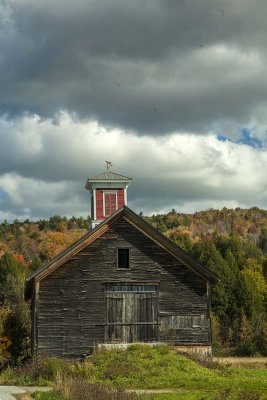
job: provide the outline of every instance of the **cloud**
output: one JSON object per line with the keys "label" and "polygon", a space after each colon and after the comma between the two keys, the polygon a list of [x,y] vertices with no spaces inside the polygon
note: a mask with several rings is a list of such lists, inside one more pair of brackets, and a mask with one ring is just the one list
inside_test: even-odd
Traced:
{"label": "cloud", "polygon": [[262,148],[264,144],[264,142],[258,138],[257,137],[253,137],[253,135],[251,131],[247,129],[242,129],[241,132],[240,138],[236,140],[231,139],[226,136],[222,135],[218,135],[218,139],[221,141],[227,141],[227,140],[231,141],[235,143],[241,144],[245,144],[256,148]]}
{"label": "cloud", "polygon": [[0,30],[0,82],[1,92],[0,111],[12,118],[25,112],[36,113],[44,118],[54,118],[60,110],[65,110],[84,120],[97,120],[101,124],[132,131],[138,134],[154,136],[176,132],[194,132],[200,134],[216,129],[221,130],[228,126],[230,136],[234,136],[254,118],[256,126],[261,123],[256,110],[266,108],[267,84],[266,66],[267,3],[263,0],[258,0],[257,5],[248,0],[221,0],[216,2],[209,0],[199,2],[163,0],[125,2],[121,0],[104,0],[100,2],[93,0],[63,1],[5,0],[0,9],[0,17],[4,21]]}
{"label": "cloud", "polygon": [[249,207],[256,206],[267,207],[267,187],[265,170],[267,155],[266,148],[254,148],[248,145],[218,140],[216,134],[205,136],[179,132],[159,138],[148,136],[141,136],[118,129],[110,129],[94,121],[88,122],[78,121],[67,113],[61,113],[57,118],[57,123],[52,119],[44,120],[37,116],[25,116],[15,121],[0,119],[0,142],[5,144],[0,149],[0,218],[28,218],[32,219],[47,217],[55,214],[76,215],[89,215],[89,195],[84,188],[86,179],[104,170],[104,160],[109,159],[114,163],[114,171],[134,178],[128,194],[129,206],[137,212],[142,211],[148,213],[167,211],[174,208],[178,211],[189,212],[212,207]]}
{"label": "cloud", "polygon": [[78,0],[74,2],[67,0],[5,0],[0,3],[0,88],[0,218],[35,218],[48,217],[53,214],[87,215],[89,211],[89,198],[83,186],[87,178],[102,171],[104,160],[111,159],[117,172],[133,177],[134,181],[129,190],[129,204],[135,211],[156,212],[173,208],[182,211],[192,211],[212,207],[234,206],[248,207],[252,206],[267,207],[267,193],[265,176],[267,151],[267,80],[266,67],[267,4],[265,0],[225,0],[196,2],[189,0],[158,0],[126,2],[121,0]]}

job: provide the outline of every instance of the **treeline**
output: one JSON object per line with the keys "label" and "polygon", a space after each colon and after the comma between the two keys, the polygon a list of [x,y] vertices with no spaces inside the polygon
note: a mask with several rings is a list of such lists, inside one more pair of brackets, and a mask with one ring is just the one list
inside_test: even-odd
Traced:
{"label": "treeline", "polygon": [[255,207],[249,210],[235,209],[211,210],[199,212],[194,214],[180,214],[173,210],[169,213],[164,215],[156,215],[144,218],[186,251],[196,260],[209,268],[218,275],[220,281],[212,287],[213,337],[215,348],[238,355],[250,355],[259,353],[267,356],[267,260],[266,256],[267,244],[267,212]]}
{"label": "treeline", "polygon": [[265,236],[265,242],[266,244],[267,220],[267,210],[262,210],[256,207],[248,209],[240,209],[242,208],[230,209],[224,208],[221,210],[211,209],[190,214],[179,213],[174,210],[166,214],[153,215],[150,217],[145,217],[146,220],[163,232],[167,232],[169,230],[177,229],[177,232],[181,231],[184,232],[186,231],[192,240],[197,240],[209,237],[213,237],[214,234],[218,235],[227,236],[233,235],[241,237],[245,239],[251,239],[257,242],[260,236]]}
{"label": "treeline", "polygon": [[[140,215],[181,247],[199,262],[205,265],[218,275],[220,279],[219,283],[212,288],[213,332],[213,340],[216,349],[221,352],[239,355],[267,354],[267,263],[266,259],[267,243],[267,211],[253,208],[248,210],[238,209],[209,210],[191,214],[181,214],[173,210],[167,214],[148,217]],[[48,219],[32,222],[28,220],[21,222],[16,220],[11,223],[4,222],[0,224],[0,335],[9,337],[12,342],[8,355],[15,360],[27,356],[29,352],[29,310],[23,299],[24,279],[65,248],[83,235],[88,229],[89,219],[54,216]]]}
{"label": "treeline", "polygon": [[22,265],[27,266],[29,270],[37,270],[41,265],[49,260],[76,240],[77,240],[88,230],[90,222],[90,218],[76,217],[67,218],[56,215],[46,220],[43,219],[33,222],[26,220],[22,222],[16,220],[11,223],[5,221],[0,224],[0,257],[7,253],[11,253]]}
{"label": "treeline", "polygon": [[29,304],[25,303],[24,298],[24,289],[25,279],[62,250],[79,238],[89,229],[90,218],[76,217],[67,218],[56,215],[44,221],[44,219],[32,222],[28,220],[21,222],[17,219],[11,223],[5,221],[0,224],[0,333],[1,337],[7,337],[12,341],[11,345],[6,352],[0,353],[0,361],[7,359],[14,363],[30,355],[30,311]]}
{"label": "treeline", "polygon": [[29,231],[32,228],[37,228],[41,231],[45,230],[60,231],[70,230],[77,229],[88,229],[91,219],[89,216],[86,218],[82,217],[78,217],[72,216],[70,219],[65,216],[54,215],[47,220],[46,219],[42,219],[32,222],[28,219],[27,219],[22,222],[16,219],[11,223],[7,222],[6,220],[0,224],[0,236],[4,235],[9,232],[11,233],[15,233],[19,231],[20,227],[25,228]]}

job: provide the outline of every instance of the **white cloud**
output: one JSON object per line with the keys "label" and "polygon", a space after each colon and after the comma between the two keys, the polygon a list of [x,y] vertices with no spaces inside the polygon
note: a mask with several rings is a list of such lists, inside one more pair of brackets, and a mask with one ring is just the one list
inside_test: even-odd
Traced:
{"label": "white cloud", "polygon": [[114,163],[114,171],[135,178],[129,190],[129,205],[136,211],[142,210],[147,213],[165,211],[174,208],[178,211],[189,212],[206,208],[267,206],[267,187],[266,174],[267,152],[266,148],[258,149],[230,142],[220,142],[212,132],[207,136],[196,135],[193,133],[179,132],[160,138],[144,136],[140,137],[133,132],[125,132],[124,130],[107,128],[96,121],[84,122],[79,121],[65,112],[59,115],[56,122],[50,119],[41,119],[37,116],[26,115],[14,123],[5,119],[0,120],[0,142],[6,144],[0,148],[0,193],[4,194],[0,199],[2,216],[38,218],[50,216],[54,214],[77,215],[89,215],[89,199],[84,187],[87,178],[104,170],[104,162],[107,158]]}
{"label": "white cloud", "polygon": [[[155,212],[172,208],[191,211],[202,208],[230,206],[267,206],[267,186],[265,182],[267,133],[267,78],[266,69],[267,1],[259,0],[256,7],[252,1],[236,0],[220,0],[220,4],[210,0],[200,2],[169,0],[152,2],[115,0],[40,1],[32,0],[0,0],[0,85],[1,89],[0,110],[0,218],[48,216],[54,214],[87,214],[89,210],[88,195],[83,188],[86,177],[99,173],[104,167],[105,159],[112,159],[116,171],[133,177],[134,181],[129,190],[130,205],[137,211]],[[251,138],[260,139],[264,147],[257,149],[228,141],[218,141],[215,135],[228,136],[237,142],[244,128],[250,131]]]}

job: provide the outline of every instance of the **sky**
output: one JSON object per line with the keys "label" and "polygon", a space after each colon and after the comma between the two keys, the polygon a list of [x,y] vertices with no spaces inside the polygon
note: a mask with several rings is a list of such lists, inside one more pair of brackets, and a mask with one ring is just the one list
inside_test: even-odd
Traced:
{"label": "sky", "polygon": [[0,0],[0,220],[48,218],[53,215],[86,216],[90,213],[89,196],[84,187],[87,178],[105,171],[105,159],[112,162],[114,172],[131,177],[133,181],[128,191],[128,205],[135,211],[147,214],[167,212],[173,208],[178,212],[192,212],[214,208],[258,207],[267,209],[267,4],[266,0],[100,0]]}

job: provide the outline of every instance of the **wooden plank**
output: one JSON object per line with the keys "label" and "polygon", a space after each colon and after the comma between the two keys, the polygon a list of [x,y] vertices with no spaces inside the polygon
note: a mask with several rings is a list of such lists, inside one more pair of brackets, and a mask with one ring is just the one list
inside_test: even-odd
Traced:
{"label": "wooden plank", "polygon": [[[71,262],[66,261],[62,267],[54,269],[52,273],[42,278],[39,293],[37,330],[39,351],[40,355],[79,358],[88,353],[95,343],[104,343],[110,340],[114,343],[144,340],[143,341],[158,340],[162,342],[177,344],[209,344],[210,324],[207,298],[208,294],[206,282],[163,248],[159,246],[126,221],[121,219],[102,233],[101,237],[96,238],[74,255],[76,259]],[[123,246],[131,248],[131,270],[117,270],[117,248]],[[116,285],[155,285],[155,292],[111,292],[111,286]]]}
{"label": "wooden plank", "polygon": [[31,346],[32,354],[35,355],[38,345],[38,333],[37,329],[38,323],[38,319],[39,311],[38,313],[39,305],[39,294],[40,284],[38,281],[35,286],[34,295],[34,301],[32,305],[32,333],[31,331],[32,339],[32,344]]}

